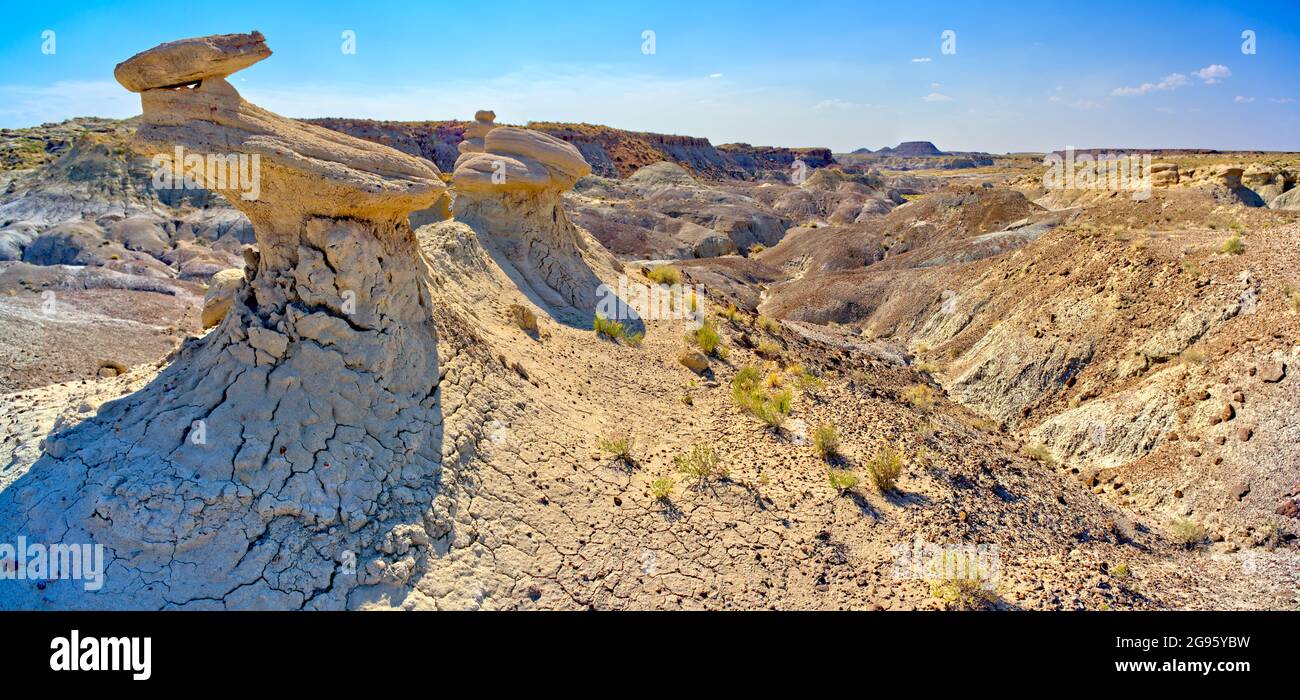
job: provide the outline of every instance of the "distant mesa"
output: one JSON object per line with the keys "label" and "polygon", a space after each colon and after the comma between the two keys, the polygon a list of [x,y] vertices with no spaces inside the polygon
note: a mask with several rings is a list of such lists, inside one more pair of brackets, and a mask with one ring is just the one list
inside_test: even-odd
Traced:
{"label": "distant mesa", "polygon": [[[931,141],[911,141],[900,143],[896,148],[884,147],[874,153],[878,155],[885,155],[905,157],[934,157],[948,155],[936,147]],[[854,152],[871,153],[868,149],[861,149]]]}

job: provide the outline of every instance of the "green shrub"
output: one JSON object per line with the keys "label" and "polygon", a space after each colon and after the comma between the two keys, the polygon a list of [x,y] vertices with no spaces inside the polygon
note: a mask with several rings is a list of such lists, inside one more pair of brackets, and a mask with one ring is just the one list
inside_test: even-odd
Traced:
{"label": "green shrub", "polygon": [[915,409],[924,412],[928,412],[933,409],[936,403],[936,393],[930,386],[917,384],[910,386],[904,391],[903,396],[904,400]]}
{"label": "green shrub", "polygon": [[1046,446],[1036,443],[1035,444],[1024,447],[1024,454],[1030,458],[1048,465],[1054,465],[1056,461],[1050,450]]}
{"label": "green shrub", "polygon": [[705,354],[713,354],[720,345],[722,339],[712,324],[706,322],[697,329],[687,334],[687,341],[696,346]]}
{"label": "green shrub", "polygon": [[593,330],[599,335],[617,341],[623,337],[625,329],[622,323],[605,318],[603,315],[597,314],[593,322]]}
{"label": "green shrub", "polygon": [[635,447],[635,439],[626,435],[621,435],[607,438],[603,437],[599,439],[599,447],[601,451],[619,460],[626,462],[632,462],[632,452]]}
{"label": "green shrub", "polygon": [[839,438],[835,424],[831,421],[820,425],[814,430],[812,442],[815,452],[823,459],[831,459],[840,455]]}
{"label": "green shrub", "polygon": [[771,318],[761,315],[757,317],[755,324],[758,329],[773,334],[779,333],[781,326],[779,322]]}
{"label": "green shrub", "polygon": [[1129,566],[1125,563],[1120,563],[1111,568],[1111,572],[1115,577],[1122,578],[1127,578],[1130,574]]}
{"label": "green shrub", "polygon": [[843,495],[857,486],[859,482],[858,477],[848,470],[844,469],[829,468],[827,471],[829,484],[837,491],[839,495]]}
{"label": "green shrub", "polygon": [[650,269],[646,276],[653,282],[659,284],[676,285],[681,283],[681,276],[680,271],[673,267],[666,265]]}
{"label": "green shrub", "polygon": [[1245,250],[1245,246],[1239,235],[1233,235],[1222,244],[1220,248],[1221,253],[1233,255],[1239,255],[1243,254]]}
{"label": "green shrub", "polygon": [[679,455],[674,458],[677,471],[696,481],[699,488],[703,488],[711,481],[725,478],[728,474],[726,467],[722,465],[712,447],[698,444],[693,446],[690,452],[684,455]]}
{"label": "green shrub", "polygon": [[1205,532],[1203,528],[1192,520],[1184,518],[1178,518],[1173,521],[1172,525],[1175,538],[1177,542],[1190,549],[1196,547],[1204,541],[1205,537]]}
{"label": "green shrub", "polygon": [[666,502],[668,501],[675,487],[675,482],[670,478],[657,478],[651,485],[651,493],[654,500]]}
{"label": "green shrub", "polygon": [[732,389],[733,399],[742,410],[757,418],[771,428],[780,429],[792,410],[792,394],[788,389],[777,392],[770,392],[762,387],[762,375],[755,367],[746,367],[737,372],[732,381]]}
{"label": "green shrub", "polygon": [[726,308],[718,312],[718,316],[734,323],[738,323],[743,319],[743,315],[734,304],[729,304]]}
{"label": "green shrub", "polygon": [[760,253],[766,249],[766,246],[760,243],[757,243],[749,248],[749,255]]}
{"label": "green shrub", "polygon": [[781,348],[777,343],[770,341],[764,341],[759,343],[755,351],[759,356],[768,359],[775,359],[780,357],[782,352]]}
{"label": "green shrub", "polygon": [[975,609],[984,607],[990,604],[995,600],[995,596],[986,579],[981,576],[970,577],[960,576],[951,576],[947,578],[931,581],[931,595],[936,598],[947,603],[953,607],[961,609]]}
{"label": "green shrub", "polygon": [[866,468],[873,483],[880,492],[886,493],[895,489],[898,479],[902,473],[904,464],[902,454],[896,449],[889,447],[885,447],[878,452],[873,459],[867,463]]}
{"label": "green shrub", "polygon": [[639,347],[644,339],[644,333],[632,333],[620,322],[607,319],[598,313],[593,322],[593,330],[600,336],[608,338],[616,342],[621,341],[632,347]]}

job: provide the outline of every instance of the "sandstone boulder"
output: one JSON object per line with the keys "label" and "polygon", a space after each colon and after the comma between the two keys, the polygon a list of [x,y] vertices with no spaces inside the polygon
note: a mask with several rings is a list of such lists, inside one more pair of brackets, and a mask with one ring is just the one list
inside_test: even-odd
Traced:
{"label": "sandstone boulder", "polygon": [[186,85],[210,78],[223,78],[270,56],[271,52],[264,42],[264,36],[259,32],[255,31],[247,34],[229,34],[187,39],[166,43],[141,53],[116,66],[113,76],[125,87],[133,92]]}
{"label": "sandstone boulder", "polygon": [[208,288],[204,297],[201,319],[203,329],[215,326],[223,319],[230,308],[238,292],[242,289],[245,282],[244,270],[236,268],[230,268],[218,272],[211,277]]}

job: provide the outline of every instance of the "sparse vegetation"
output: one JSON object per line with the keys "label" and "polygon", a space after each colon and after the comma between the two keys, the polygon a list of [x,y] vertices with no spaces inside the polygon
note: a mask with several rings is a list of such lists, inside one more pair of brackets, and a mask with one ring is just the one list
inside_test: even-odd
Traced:
{"label": "sparse vegetation", "polygon": [[903,470],[904,465],[903,456],[899,450],[889,447],[885,447],[878,452],[873,459],[867,463],[866,468],[871,479],[876,488],[883,494],[894,490]]}
{"label": "sparse vegetation", "polygon": [[1120,563],[1112,567],[1111,570],[1112,575],[1118,578],[1127,578],[1130,574],[1129,566],[1125,563]]}
{"label": "sparse vegetation", "polygon": [[1200,525],[1189,519],[1185,518],[1177,518],[1172,523],[1172,527],[1175,540],[1186,548],[1190,549],[1200,545],[1205,540],[1205,531]]}
{"label": "sparse vegetation", "polygon": [[859,482],[859,478],[854,474],[846,469],[829,468],[827,471],[829,483],[841,496],[856,487]]}
{"label": "sparse vegetation", "polygon": [[933,409],[936,403],[936,393],[930,386],[917,384],[909,387],[903,392],[903,398],[911,407],[922,412],[928,412]]}
{"label": "sparse vegetation", "polygon": [[622,341],[633,347],[639,346],[643,340],[645,334],[639,333],[631,333],[622,323],[608,319],[598,313],[593,322],[593,329],[599,336],[607,338],[616,342]]}
{"label": "sparse vegetation", "polygon": [[760,253],[766,249],[766,246],[760,243],[757,243],[749,248],[749,254],[752,255]]}
{"label": "sparse vegetation", "polygon": [[782,349],[777,343],[770,341],[762,341],[754,351],[760,356],[769,359],[775,359],[781,356]]}
{"label": "sparse vegetation", "polygon": [[1188,348],[1181,353],[1180,358],[1184,363],[1193,364],[1200,364],[1205,362],[1207,356],[1202,352],[1193,348]]}
{"label": "sparse vegetation", "polygon": [[654,480],[651,485],[651,495],[655,501],[666,502],[669,500],[676,484],[673,479],[665,477]]}
{"label": "sparse vegetation", "polygon": [[718,312],[718,316],[733,323],[740,323],[743,319],[743,315],[735,305],[734,303],[729,303],[726,308]]}
{"label": "sparse vegetation", "polygon": [[1283,286],[1283,294],[1288,306],[1292,313],[1296,314],[1300,314],[1300,291],[1290,285]]}
{"label": "sparse vegetation", "polygon": [[955,608],[964,609],[975,609],[984,607],[995,601],[996,597],[987,580],[979,575],[973,577],[967,576],[950,576],[946,578],[931,581],[931,595]]}
{"label": "sparse vegetation", "polygon": [[1023,451],[1026,456],[1032,459],[1048,465],[1054,465],[1056,461],[1050,450],[1044,445],[1037,443],[1026,446]]}
{"label": "sparse vegetation", "polygon": [[769,317],[759,315],[755,322],[755,327],[768,333],[775,334],[779,333],[781,326],[779,322]]}
{"label": "sparse vegetation", "polygon": [[711,446],[697,444],[693,446],[689,453],[674,458],[677,471],[697,482],[697,487],[702,489],[707,486],[709,482],[726,478],[728,473]]}
{"label": "sparse vegetation", "polygon": [[1245,250],[1245,246],[1239,235],[1233,235],[1220,246],[1220,252],[1231,255],[1239,255],[1243,254]]}
{"label": "sparse vegetation", "polygon": [[599,439],[599,447],[602,452],[616,459],[629,464],[633,462],[632,453],[635,447],[635,439],[627,435],[616,435],[618,436],[603,437]]}
{"label": "sparse vegetation", "polygon": [[827,422],[819,425],[814,431],[812,438],[812,443],[815,451],[823,460],[829,460],[840,456],[840,444],[838,432],[834,422]]}
{"label": "sparse vegetation", "polygon": [[714,354],[721,343],[721,338],[716,329],[712,324],[706,322],[697,329],[687,334],[687,342],[696,346],[705,354]]}
{"label": "sparse vegetation", "polygon": [[681,272],[674,267],[667,265],[651,268],[647,274],[648,279],[657,284],[676,285],[681,283]]}
{"label": "sparse vegetation", "polygon": [[757,418],[771,428],[780,429],[784,424],[792,409],[792,394],[788,389],[777,392],[769,391],[762,386],[763,377],[757,368],[745,367],[734,376],[732,382],[732,392],[734,401],[745,412]]}

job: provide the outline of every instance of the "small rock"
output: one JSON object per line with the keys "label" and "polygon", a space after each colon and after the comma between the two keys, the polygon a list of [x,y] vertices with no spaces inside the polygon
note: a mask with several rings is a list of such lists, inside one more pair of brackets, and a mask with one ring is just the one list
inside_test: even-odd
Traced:
{"label": "small rock", "polygon": [[1262,372],[1261,378],[1264,382],[1271,383],[1276,383],[1281,381],[1285,376],[1286,368],[1284,363],[1280,362],[1274,362],[1265,366]]}
{"label": "small rock", "polygon": [[703,354],[694,350],[685,350],[678,356],[677,361],[698,375],[701,375],[709,369],[709,359]]}
{"label": "small rock", "polygon": [[1241,501],[1245,496],[1249,494],[1251,489],[1250,484],[1243,482],[1239,482],[1232,488],[1231,493],[1237,501]]}
{"label": "small rock", "polygon": [[1238,429],[1237,434],[1238,439],[1243,442],[1250,440],[1253,434],[1253,429],[1248,426],[1243,426]]}

